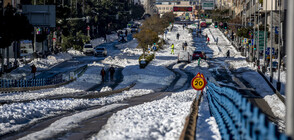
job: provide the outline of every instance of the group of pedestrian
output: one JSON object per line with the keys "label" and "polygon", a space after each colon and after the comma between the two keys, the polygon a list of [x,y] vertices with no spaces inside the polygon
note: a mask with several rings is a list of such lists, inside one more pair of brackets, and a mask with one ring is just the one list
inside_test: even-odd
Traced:
{"label": "group of pedestrian", "polygon": [[182,49],[186,51],[187,49],[187,47],[188,45],[186,41],[182,44]]}
{"label": "group of pedestrian", "polygon": [[126,40],[127,39],[128,33],[128,32],[126,29],[124,34],[122,31],[118,31],[117,33],[119,41],[120,42],[126,42],[127,40],[126,41],[125,38],[126,36]]}
{"label": "group of pedestrian", "polygon": [[[115,68],[111,65],[111,66],[108,71],[109,71],[110,75],[110,80],[113,81],[113,77],[115,72]],[[105,71],[104,67],[103,67],[100,72],[100,74],[102,78],[102,82],[106,81],[105,80],[106,71]]]}

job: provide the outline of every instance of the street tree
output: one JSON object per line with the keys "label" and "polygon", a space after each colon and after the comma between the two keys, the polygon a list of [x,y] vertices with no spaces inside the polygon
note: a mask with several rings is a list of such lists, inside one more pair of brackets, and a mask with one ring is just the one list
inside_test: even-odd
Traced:
{"label": "street tree", "polygon": [[145,53],[148,48],[148,45],[150,45],[154,43],[158,42],[159,38],[157,33],[153,31],[148,29],[143,29],[145,30],[142,30],[138,33],[133,36],[138,40],[138,43],[139,41],[138,47],[143,49],[143,56],[145,56]]}
{"label": "street tree", "polygon": [[[32,37],[33,26],[30,24],[26,16],[16,13],[16,9],[11,6],[13,5],[8,4],[5,8],[5,12],[3,18],[2,16],[3,20],[0,20],[1,27],[0,28],[0,38],[1,36],[0,43],[1,44],[0,46],[2,49],[7,48],[7,64],[9,64],[9,47],[14,41],[14,47],[15,59],[20,55],[18,54],[20,47],[19,49],[20,40],[29,39],[33,38]],[[2,59],[2,69],[4,64],[4,59]]]}

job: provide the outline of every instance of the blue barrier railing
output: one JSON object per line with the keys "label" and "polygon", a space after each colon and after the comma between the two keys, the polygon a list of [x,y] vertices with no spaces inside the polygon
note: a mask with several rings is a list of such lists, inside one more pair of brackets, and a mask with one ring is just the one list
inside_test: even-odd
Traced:
{"label": "blue barrier railing", "polygon": [[53,78],[39,79],[20,80],[5,80],[1,79],[0,82],[0,88],[4,88],[21,87],[30,87],[43,86],[57,84],[64,82],[63,78],[62,80],[62,75],[58,75]]}
{"label": "blue barrier railing", "polygon": [[[54,77],[50,78],[33,79],[25,80],[12,80],[0,79],[0,88],[4,88],[21,87],[34,87],[41,86],[52,85],[62,83],[66,81],[61,74],[59,74]],[[87,67],[87,65],[86,65],[79,68],[74,71],[73,70],[75,77],[79,77],[86,71]],[[68,75],[67,77],[69,77]]]}
{"label": "blue barrier railing", "polygon": [[215,118],[219,128],[222,138],[226,140],[231,139],[240,140],[238,139],[255,140],[262,140],[266,139],[271,140],[284,140],[291,139],[283,133],[279,132],[277,126],[268,120],[262,112],[256,107],[252,106],[250,102],[248,102],[246,98],[242,97],[242,95],[236,91],[229,88],[223,87],[219,87],[208,81],[206,90],[207,96],[209,102],[209,106],[211,113]]}

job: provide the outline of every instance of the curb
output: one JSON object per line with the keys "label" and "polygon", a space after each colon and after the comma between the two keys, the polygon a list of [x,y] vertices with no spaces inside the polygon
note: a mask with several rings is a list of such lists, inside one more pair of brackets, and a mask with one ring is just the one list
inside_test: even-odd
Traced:
{"label": "curb", "polygon": [[195,138],[196,129],[197,123],[198,114],[200,101],[202,97],[203,93],[203,91],[201,91],[201,92],[198,99],[196,97],[191,106],[191,108],[192,109],[190,115],[186,117],[186,121],[183,129],[179,139],[182,140],[194,140]]}
{"label": "curb", "polygon": [[264,79],[270,87],[282,102],[285,104],[285,99],[280,93],[272,84],[265,76],[260,70],[257,70],[257,71]]}

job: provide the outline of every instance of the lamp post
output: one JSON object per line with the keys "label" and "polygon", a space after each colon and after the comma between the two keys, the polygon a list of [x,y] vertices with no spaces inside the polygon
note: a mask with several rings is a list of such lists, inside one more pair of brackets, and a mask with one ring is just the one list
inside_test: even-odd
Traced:
{"label": "lamp post", "polygon": [[260,62],[259,53],[260,49],[259,42],[259,21],[260,23],[259,17],[259,13],[260,15],[259,10],[259,1],[257,7],[258,12],[257,21],[258,25],[257,26],[257,53],[256,51],[257,59],[256,58],[257,61],[256,62],[258,70],[260,67]]}
{"label": "lamp post", "polygon": [[280,5],[279,10],[279,28],[278,26],[279,31],[278,34],[279,32],[278,39],[278,79],[277,86],[277,90],[280,91],[281,85],[280,79],[280,75],[281,59],[281,55],[280,57],[281,53],[281,44],[280,46],[281,41],[280,43],[281,37],[281,30],[282,32],[281,28],[280,24],[281,26],[281,0],[278,0],[279,5],[280,3],[279,7]]}
{"label": "lamp post", "polygon": [[267,28],[267,0],[265,0],[265,18],[264,33],[264,46],[263,57],[264,65],[263,66],[265,71],[264,72],[266,71],[266,56],[267,42],[267,33],[266,28],[267,30],[266,26]]}
{"label": "lamp post", "polygon": [[273,41],[273,0],[271,0],[271,39],[270,54],[270,82],[273,82],[273,78],[272,63],[272,55]]}
{"label": "lamp post", "polygon": [[294,85],[293,87],[294,79],[294,60],[293,62],[294,56],[294,47],[293,49],[294,43],[294,38],[293,40],[294,34],[294,27],[293,29],[294,21],[294,11],[293,6],[294,8],[294,2],[293,0],[289,0],[288,2],[287,19],[287,43],[286,41],[287,45],[287,74],[286,93],[286,124],[286,134],[290,136],[293,140],[294,138],[294,122],[293,117],[294,109],[293,105],[294,97]]}

